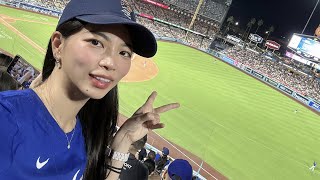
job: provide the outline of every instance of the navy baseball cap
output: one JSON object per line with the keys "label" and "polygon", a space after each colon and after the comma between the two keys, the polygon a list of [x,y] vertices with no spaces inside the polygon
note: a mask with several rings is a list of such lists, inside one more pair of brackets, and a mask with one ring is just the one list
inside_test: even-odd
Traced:
{"label": "navy baseball cap", "polygon": [[137,54],[144,57],[151,57],[155,55],[157,50],[157,45],[156,40],[152,32],[142,25],[135,22],[131,17],[130,13],[133,12],[128,8],[130,8],[125,0],[71,0],[66,6],[59,20],[58,25],[59,26],[65,22],[74,18],[92,24],[104,25],[113,24],[121,24],[126,25],[130,34],[131,39],[133,44],[133,51]]}
{"label": "navy baseball cap", "polygon": [[181,180],[192,180],[193,171],[191,166],[188,161],[181,159],[175,159],[168,167],[168,173],[170,178],[173,179],[175,175],[181,178]]}
{"label": "navy baseball cap", "polygon": [[169,155],[169,149],[165,147],[163,147],[162,154],[165,155]]}

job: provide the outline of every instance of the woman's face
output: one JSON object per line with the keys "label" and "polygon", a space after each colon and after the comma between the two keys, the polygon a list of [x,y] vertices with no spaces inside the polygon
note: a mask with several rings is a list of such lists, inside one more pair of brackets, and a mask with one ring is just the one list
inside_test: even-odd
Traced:
{"label": "woman's face", "polygon": [[85,97],[96,99],[100,99],[106,95],[128,72],[131,66],[132,46],[128,31],[123,25],[112,25],[98,26],[90,25],[79,32],[61,41],[61,45],[57,48],[60,55],[61,63],[61,70],[66,78],[67,79],[66,84],[70,84],[68,88],[76,87],[79,91]]}

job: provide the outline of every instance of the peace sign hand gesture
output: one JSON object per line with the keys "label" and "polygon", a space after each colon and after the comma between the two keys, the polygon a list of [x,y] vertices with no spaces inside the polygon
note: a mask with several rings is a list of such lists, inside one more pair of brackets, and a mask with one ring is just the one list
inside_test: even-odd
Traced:
{"label": "peace sign hand gesture", "polygon": [[145,136],[148,132],[150,130],[156,129],[165,127],[164,126],[164,124],[160,122],[160,114],[179,107],[180,105],[177,103],[173,103],[161,106],[157,108],[153,108],[153,104],[157,95],[156,91],[152,93],[148,98],[146,102],[134,113],[132,117],[127,120],[120,128],[118,133],[124,133],[126,139],[127,139],[132,143],[140,139]]}

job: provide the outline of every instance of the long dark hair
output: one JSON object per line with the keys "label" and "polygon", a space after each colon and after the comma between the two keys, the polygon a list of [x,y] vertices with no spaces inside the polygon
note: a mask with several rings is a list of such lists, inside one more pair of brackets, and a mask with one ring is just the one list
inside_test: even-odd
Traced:
{"label": "long dark hair", "polygon": [[[106,147],[111,143],[114,134],[116,130],[116,124],[118,116],[118,92],[116,85],[106,96],[101,99],[96,100],[91,98],[82,108],[78,114],[81,124],[86,146],[87,158],[87,162],[86,169],[84,175],[84,179],[90,180],[92,179],[101,180],[106,178],[106,169],[105,167],[109,160],[105,156]],[[56,30],[58,31],[66,38],[80,31],[85,27],[86,23],[76,20],[70,20],[60,25]],[[42,80],[45,81],[51,74],[55,66],[55,61],[52,50],[51,41],[50,39],[48,46],[47,52],[45,57],[43,69],[42,74]]]}

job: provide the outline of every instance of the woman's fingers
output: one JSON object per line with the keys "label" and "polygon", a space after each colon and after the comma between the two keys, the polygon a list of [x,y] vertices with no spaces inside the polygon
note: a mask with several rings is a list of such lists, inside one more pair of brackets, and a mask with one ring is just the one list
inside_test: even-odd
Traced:
{"label": "woman's fingers", "polygon": [[151,106],[152,108],[155,99],[157,95],[157,92],[155,91],[154,90],[148,98],[144,105],[145,106]]}
{"label": "woman's fingers", "polygon": [[151,112],[153,109],[153,104],[157,95],[157,92],[155,91],[153,91],[146,101],[135,113],[136,114],[140,114],[148,112]]}
{"label": "woman's fingers", "polygon": [[166,112],[170,110],[175,109],[180,107],[180,104],[178,103],[172,103],[170,104],[164,105],[160,107],[154,109],[154,112],[157,113],[161,113]]}
{"label": "woman's fingers", "polygon": [[163,128],[166,126],[162,123],[157,123],[159,124],[152,125],[147,128],[149,129],[158,129]]}
{"label": "woman's fingers", "polygon": [[150,112],[143,114],[139,117],[142,124],[143,123],[148,122],[153,122],[151,123],[156,124],[160,122],[160,115],[156,113]]}

